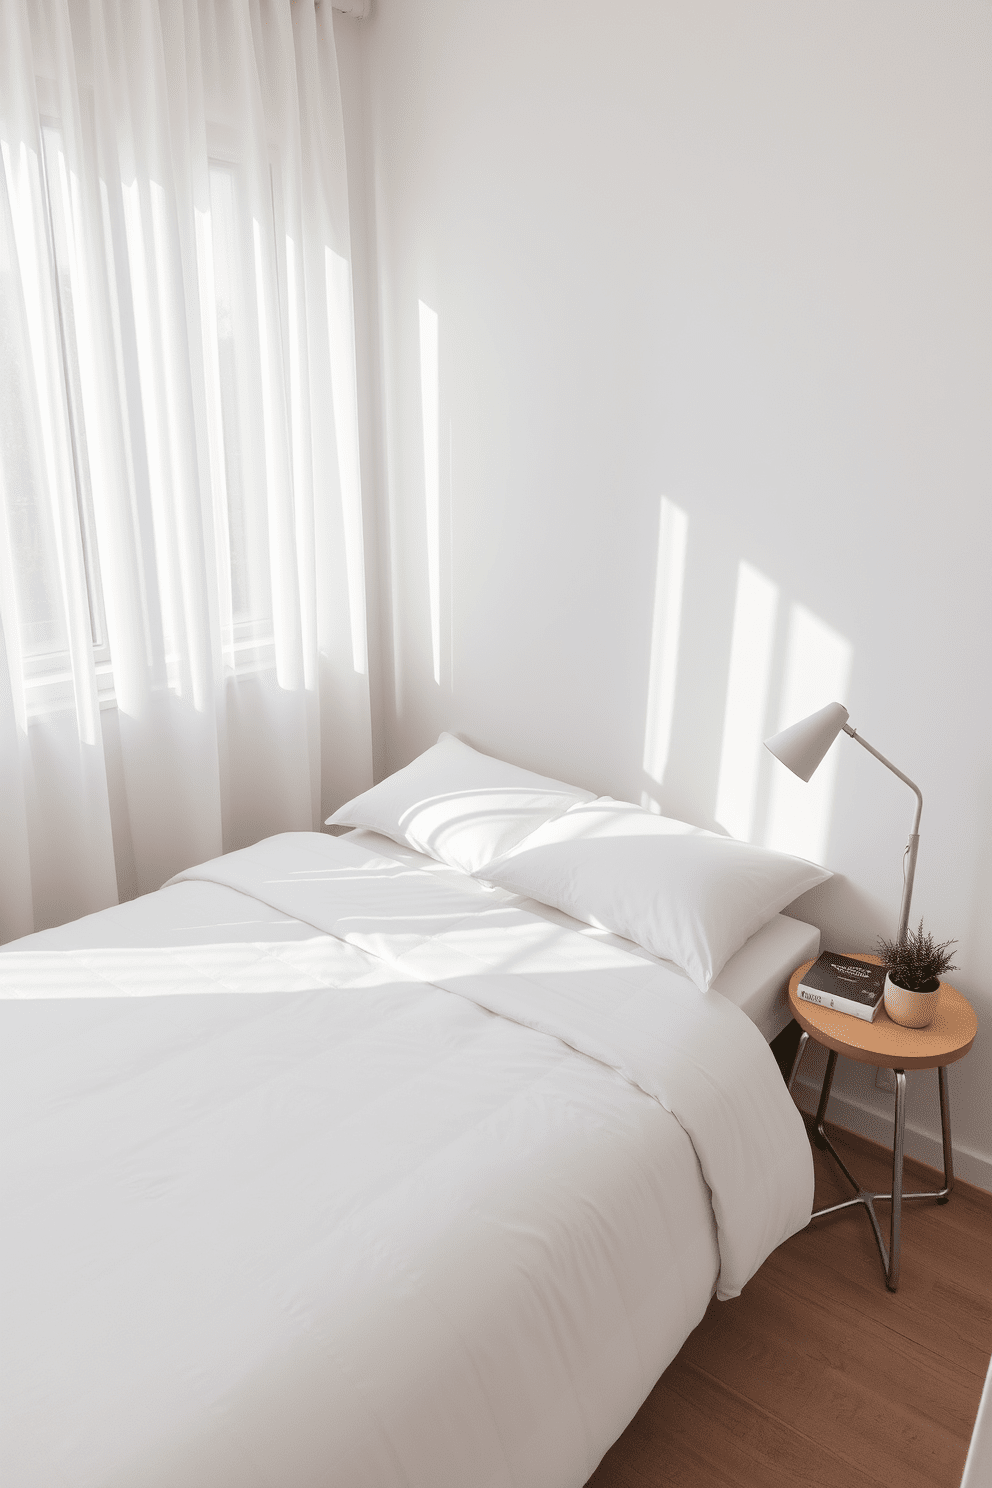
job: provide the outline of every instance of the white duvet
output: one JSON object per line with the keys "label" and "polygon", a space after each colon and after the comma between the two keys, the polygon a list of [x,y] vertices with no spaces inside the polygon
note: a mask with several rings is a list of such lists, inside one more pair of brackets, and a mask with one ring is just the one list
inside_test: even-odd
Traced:
{"label": "white duvet", "polygon": [[[775,1246],[809,1220],[813,1176],[806,1135],[763,1038],[736,1007],[653,965],[505,904],[336,838],[290,833],[193,870],[159,897],[175,911],[197,893],[239,932],[163,936],[129,948],[85,948],[88,923],[17,943],[0,954],[0,1365],[3,1369],[0,1480],[6,1488],[315,1488],[580,1487],[702,1315],[714,1289],[732,1298]],[[284,936],[282,914],[314,929]],[[258,918],[258,941],[243,941],[245,919]]]}

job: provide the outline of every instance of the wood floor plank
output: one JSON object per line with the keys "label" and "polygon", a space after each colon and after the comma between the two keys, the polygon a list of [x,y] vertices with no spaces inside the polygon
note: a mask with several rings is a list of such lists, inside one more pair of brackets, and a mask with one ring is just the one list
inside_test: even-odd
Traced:
{"label": "wood floor plank", "polygon": [[[952,1352],[961,1365],[984,1377],[992,1334],[992,1197],[961,1184],[946,1207],[926,1200],[904,1205],[900,1290],[894,1295],[878,1284],[882,1266],[864,1213],[843,1213],[820,1219],[776,1254],[776,1262],[792,1268],[797,1287],[809,1287],[808,1264],[813,1263],[817,1275],[873,1320],[926,1346]],[[862,1139],[838,1131],[835,1135],[844,1148],[845,1160],[866,1186],[888,1188],[889,1156]],[[825,1154],[817,1153],[817,1208],[850,1196],[850,1188]],[[939,1175],[914,1163],[913,1183],[924,1187],[940,1187]],[[884,1234],[888,1235],[889,1205],[878,1204]]]}
{"label": "wood floor plank", "polygon": [[[590,1480],[588,1488],[652,1488],[663,1483],[666,1488],[760,1488],[794,1488],[798,1483],[815,1488],[851,1488],[853,1463],[828,1448],[815,1445],[768,1413],[760,1410],[695,1365],[683,1362],[666,1371],[667,1388],[658,1410],[652,1395],[621,1440],[627,1449],[619,1454],[615,1446]],[[865,1488],[887,1488],[887,1483],[859,1470],[856,1481]]]}
{"label": "wood floor plank", "polygon": [[[888,1293],[867,1218],[860,1208],[818,1221],[776,1250],[738,1300],[712,1305],[635,1418],[592,1477],[588,1488],[788,1488],[845,1488],[855,1482],[874,1488],[958,1488],[992,1345],[992,1195],[960,1184],[946,1207],[924,1200],[904,1207],[901,1284],[897,1294]],[[891,1156],[871,1142],[831,1128],[836,1146],[860,1181],[877,1192],[889,1189]],[[814,1152],[818,1207],[850,1196],[850,1189],[825,1153]],[[907,1187],[940,1188],[939,1174],[907,1162]],[[884,1232],[889,1206],[880,1205]]]}
{"label": "wood floor plank", "polygon": [[[790,1422],[798,1402],[809,1402],[804,1433],[823,1448],[843,1440],[842,1455],[877,1475],[886,1473],[888,1463],[899,1463],[899,1480],[908,1487],[929,1488],[940,1462],[954,1456],[957,1444],[973,1419],[972,1397],[980,1382],[937,1353],[918,1349],[894,1333],[872,1350],[872,1391],[866,1396],[861,1375],[865,1365],[863,1323],[852,1308],[839,1309],[821,1298],[806,1298],[804,1329],[795,1328],[796,1304],[770,1280],[755,1289],[747,1309],[738,1309],[731,1331],[716,1314],[711,1329],[698,1328],[692,1359],[759,1408]],[[887,1423],[885,1444],[878,1448],[877,1416],[884,1411]]]}
{"label": "wood floor plank", "polygon": [[[847,1224],[860,1222],[870,1241],[858,1254],[839,1258],[837,1252],[840,1236],[828,1236],[819,1243],[797,1246],[781,1259],[775,1273],[777,1285],[789,1295],[798,1310],[810,1295],[810,1273],[816,1272],[818,1290],[863,1323],[900,1337],[924,1350],[940,1352],[951,1357],[977,1379],[984,1378],[992,1335],[992,1310],[987,1299],[976,1299],[973,1290],[958,1277],[934,1280],[928,1272],[904,1263],[899,1291],[894,1297],[885,1288],[879,1259],[865,1217],[845,1220]],[[931,1265],[942,1266],[944,1258],[937,1246],[927,1246]],[[915,1236],[913,1244],[925,1244],[924,1236]]]}

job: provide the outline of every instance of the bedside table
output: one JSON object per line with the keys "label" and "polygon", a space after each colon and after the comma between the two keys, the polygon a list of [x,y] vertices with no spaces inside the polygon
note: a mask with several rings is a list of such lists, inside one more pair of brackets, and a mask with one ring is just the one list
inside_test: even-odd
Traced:
{"label": "bedside table", "polygon": [[[857,1205],[865,1206],[882,1260],[887,1287],[894,1292],[898,1287],[902,1200],[933,1198],[946,1204],[954,1185],[947,1067],[969,1052],[977,1031],[977,1017],[967,1000],[951,985],[941,982],[937,1012],[931,1025],[924,1029],[907,1029],[893,1022],[881,1008],[874,1024],[800,999],[796,991],[802,977],[814,963],[809,960],[792,973],[788,991],[790,1011],[803,1030],[788,1082],[790,1092],[810,1037],[829,1050],[815,1121],[815,1143],[829,1152],[856,1193],[853,1199],[813,1212],[811,1220]],[[894,1070],[896,1086],[892,1190],[890,1194],[874,1194],[862,1188],[833,1147],[823,1128],[838,1055],[866,1064]],[[902,1193],[906,1103],[906,1070],[933,1069],[938,1071],[944,1165],[944,1187],[937,1191]],[[891,1203],[890,1238],[886,1248],[874,1206],[883,1200]],[[864,955],[855,958],[881,965],[876,956]]]}

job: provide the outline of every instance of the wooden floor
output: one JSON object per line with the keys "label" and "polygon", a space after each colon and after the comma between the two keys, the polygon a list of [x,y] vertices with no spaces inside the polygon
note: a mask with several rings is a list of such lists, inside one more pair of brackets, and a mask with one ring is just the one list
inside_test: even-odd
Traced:
{"label": "wooden floor", "polygon": [[[958,1488],[992,1346],[992,1196],[960,1183],[945,1207],[928,1201],[904,1206],[901,1278],[897,1294],[888,1293],[866,1213],[861,1208],[819,1221],[778,1248],[735,1301],[712,1302],[705,1317],[590,1481],[589,1488],[852,1488]],[[866,1188],[889,1191],[892,1161],[883,1149],[828,1125],[839,1151]],[[850,1190],[825,1153],[815,1151],[817,1208],[850,1196]],[[934,1171],[906,1160],[906,1187],[940,1187]],[[878,1206],[887,1237],[888,1205]]]}

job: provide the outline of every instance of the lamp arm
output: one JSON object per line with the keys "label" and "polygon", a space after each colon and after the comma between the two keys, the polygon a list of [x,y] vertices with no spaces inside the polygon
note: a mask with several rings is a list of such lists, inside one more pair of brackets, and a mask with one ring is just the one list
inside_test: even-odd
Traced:
{"label": "lamp arm", "polygon": [[897,943],[901,944],[907,939],[909,918],[919,843],[919,830],[923,805],[923,797],[920,788],[883,755],[860,736],[855,729],[844,723],[842,727],[844,732],[854,739],[901,780],[912,789],[917,798],[913,827],[907,847],[907,860],[897,936]]}

